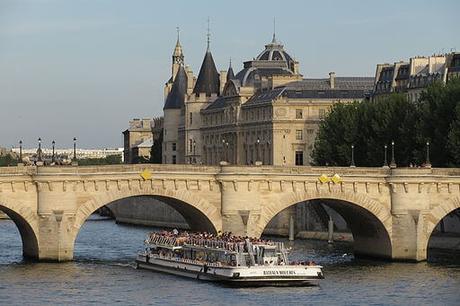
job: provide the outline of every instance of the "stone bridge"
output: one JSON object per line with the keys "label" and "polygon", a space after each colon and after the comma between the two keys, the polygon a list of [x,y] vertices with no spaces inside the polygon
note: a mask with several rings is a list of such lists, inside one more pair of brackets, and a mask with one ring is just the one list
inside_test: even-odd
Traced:
{"label": "stone bridge", "polygon": [[343,216],[353,233],[355,254],[398,260],[426,261],[428,241],[433,230],[440,220],[452,211],[460,207],[460,169],[372,168],[247,166],[141,165],[112,165],[114,166],[18,167],[0,168],[0,209],[10,216],[17,226],[23,239],[23,255],[41,260],[61,261],[72,260],[75,240],[83,223],[95,210],[116,200],[136,196],[154,197],[170,205],[183,215],[193,230],[230,231],[238,235],[260,236],[268,223],[277,213],[290,206],[308,200],[320,199]]}

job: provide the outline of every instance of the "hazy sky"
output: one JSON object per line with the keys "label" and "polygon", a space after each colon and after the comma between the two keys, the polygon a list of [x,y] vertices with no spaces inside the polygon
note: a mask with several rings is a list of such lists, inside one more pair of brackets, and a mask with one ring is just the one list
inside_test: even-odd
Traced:
{"label": "hazy sky", "polygon": [[0,146],[11,147],[21,138],[27,147],[36,146],[39,135],[47,146],[54,138],[59,147],[71,146],[74,135],[79,139],[79,147],[122,147],[122,131],[126,129],[130,119],[162,115],[163,85],[170,76],[171,56],[176,38],[176,26],[181,27],[181,39],[186,61],[197,75],[206,47],[207,17],[211,19],[211,49],[219,70],[227,70],[230,56],[235,70],[240,71],[243,61],[254,58],[272,38],[273,18],[276,17],[276,34],[290,54],[300,61],[301,73],[306,77],[326,77],[329,71],[335,71],[338,76],[374,76],[376,63],[392,62],[418,55],[428,55],[457,48],[460,52],[460,1],[262,1],[176,1],[40,0],[0,0]]}

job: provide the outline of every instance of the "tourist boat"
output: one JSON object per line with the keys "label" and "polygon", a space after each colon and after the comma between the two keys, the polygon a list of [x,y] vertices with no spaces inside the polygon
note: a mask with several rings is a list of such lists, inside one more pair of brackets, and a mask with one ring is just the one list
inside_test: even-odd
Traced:
{"label": "tourist boat", "polygon": [[234,238],[229,242],[218,237],[210,238],[203,238],[195,234],[175,235],[168,233],[150,233],[145,242],[145,250],[138,254],[136,262],[138,268],[148,269],[208,281],[215,281],[238,286],[290,286],[317,285],[320,279],[324,278],[321,266],[317,265],[312,262],[306,263],[288,263],[288,251],[282,242],[242,239],[236,243]]}

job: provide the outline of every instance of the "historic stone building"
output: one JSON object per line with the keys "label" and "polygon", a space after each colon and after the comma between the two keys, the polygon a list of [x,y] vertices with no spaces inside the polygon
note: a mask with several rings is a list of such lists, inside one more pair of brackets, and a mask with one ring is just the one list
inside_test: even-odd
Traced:
{"label": "historic stone building", "polygon": [[332,72],[325,79],[304,79],[299,70],[299,62],[291,57],[273,34],[273,39],[255,59],[243,63],[243,69],[235,75],[231,63],[228,71],[218,72],[208,45],[197,79],[188,67],[184,65],[184,55],[178,38],[172,57],[172,76],[165,85],[163,163],[184,163],[217,164],[222,160],[234,164],[255,164],[259,163],[277,165],[308,165],[314,139],[320,122],[334,103],[361,100],[370,95],[374,79],[367,77],[338,77]]}
{"label": "historic stone building", "polygon": [[421,92],[429,85],[436,81],[446,82],[450,79],[460,76],[460,53],[453,52],[441,55],[423,56],[411,57],[408,62],[402,61],[391,64],[377,64],[375,78],[373,95],[374,99],[393,93],[406,93],[410,101],[416,102],[420,97]]}
{"label": "historic stone building", "polygon": [[129,128],[123,132],[124,146],[123,155],[125,163],[136,163],[143,159],[147,161],[150,157],[151,151],[154,141],[158,141],[163,129],[163,117],[160,117],[151,119],[150,118],[138,119],[134,119],[129,122]]}

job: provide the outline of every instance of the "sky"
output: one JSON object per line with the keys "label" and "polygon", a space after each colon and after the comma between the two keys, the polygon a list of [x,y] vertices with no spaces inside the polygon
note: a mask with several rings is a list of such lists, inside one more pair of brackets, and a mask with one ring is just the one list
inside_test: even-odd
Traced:
{"label": "sky", "polygon": [[54,139],[58,148],[72,147],[72,138],[77,136],[79,148],[105,148],[122,147],[122,131],[128,128],[129,119],[162,116],[164,83],[171,77],[171,57],[176,40],[176,27],[180,27],[180,37],[186,61],[197,76],[206,48],[207,19],[210,18],[211,48],[218,70],[226,70],[231,57],[234,70],[240,71],[243,61],[256,57],[271,39],[273,32],[273,19],[276,19],[276,37],[284,44],[287,51],[300,62],[300,71],[304,77],[327,77],[329,72],[335,71],[337,76],[374,76],[376,63],[393,62],[419,55],[428,55],[460,49],[459,19],[460,1],[414,1],[351,1],[299,1],[218,1],[76,0],[0,0],[0,147],[12,148],[22,139],[26,148],[36,147],[38,137],[42,138],[44,147],[49,147]]}

